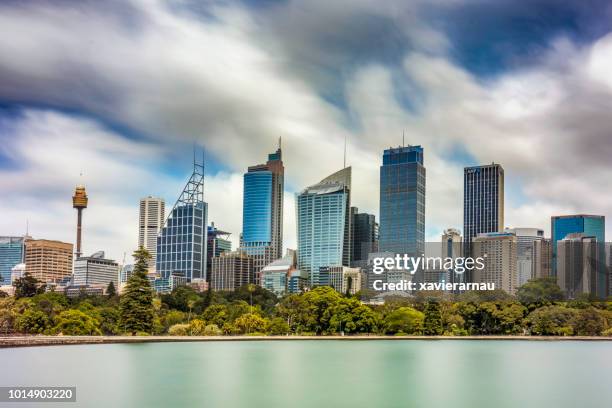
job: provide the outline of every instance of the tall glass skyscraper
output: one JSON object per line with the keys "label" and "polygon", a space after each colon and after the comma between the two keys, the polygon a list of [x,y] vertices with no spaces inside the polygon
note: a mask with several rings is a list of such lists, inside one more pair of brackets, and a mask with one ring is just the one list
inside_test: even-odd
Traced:
{"label": "tall glass skyscraper", "polygon": [[373,214],[359,213],[358,208],[354,207],[351,207],[352,237],[352,251],[351,262],[354,266],[356,262],[362,265],[367,264],[368,256],[371,253],[378,252],[378,224]]}
{"label": "tall glass skyscraper", "polygon": [[204,166],[194,163],[194,170],[175,205],[172,209],[157,239],[156,272],[165,280],[173,275],[186,277],[189,281],[206,279],[207,229],[207,204],[204,200]]}
{"label": "tall glass skyscraper", "polygon": [[558,250],[559,242],[567,237],[571,234],[581,234],[585,237],[591,237],[595,238],[597,245],[596,259],[597,267],[595,283],[597,295],[602,298],[606,297],[608,292],[607,286],[608,280],[605,256],[605,217],[597,215],[588,215],[580,214],[578,215],[555,216],[551,217],[551,234],[552,256],[551,268],[553,276],[557,276],[558,256]]}
{"label": "tall glass skyscraper", "polygon": [[493,163],[489,165],[470,167],[464,168],[464,242],[466,254],[470,253],[472,241],[478,234],[485,233],[503,232],[504,226],[504,171],[501,165]]}
{"label": "tall glass skyscraper", "polygon": [[314,286],[321,284],[319,271],[321,267],[338,266],[349,266],[351,255],[350,191],[351,187],[351,167],[347,167],[329,176],[317,184],[307,188],[296,196],[296,207],[298,259],[298,269],[308,273],[310,284]]}
{"label": "tall glass skyscraper", "polygon": [[380,169],[380,215],[379,248],[380,252],[387,252],[419,256],[424,253],[425,227],[425,211],[426,171],[424,164],[423,148],[419,146],[404,146],[385,150],[383,156],[383,163]]}
{"label": "tall glass skyscraper", "polygon": [[5,236],[0,238],[0,285],[11,285],[11,269],[24,261],[24,247],[25,237],[15,237]]}
{"label": "tall glass skyscraper", "polygon": [[256,283],[260,284],[260,273],[262,269],[273,261],[282,257],[282,231],[283,209],[284,179],[284,169],[280,145],[275,153],[269,154],[267,163],[249,167],[244,176],[243,213],[243,229],[240,242],[240,249],[253,258],[253,266]]}

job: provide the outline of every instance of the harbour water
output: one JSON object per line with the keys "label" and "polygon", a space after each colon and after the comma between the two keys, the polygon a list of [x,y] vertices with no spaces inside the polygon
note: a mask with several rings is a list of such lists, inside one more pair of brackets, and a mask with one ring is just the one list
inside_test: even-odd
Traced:
{"label": "harbour water", "polygon": [[[15,348],[0,349],[0,386],[77,386],[77,403],[64,403],[69,407],[215,407],[223,408],[246,407],[252,408],[297,407],[441,407],[497,408],[512,407],[598,408],[612,406],[612,342],[560,341],[513,341],[461,340],[365,341],[260,341],[86,345]],[[51,406],[55,404],[0,403],[0,407]]]}

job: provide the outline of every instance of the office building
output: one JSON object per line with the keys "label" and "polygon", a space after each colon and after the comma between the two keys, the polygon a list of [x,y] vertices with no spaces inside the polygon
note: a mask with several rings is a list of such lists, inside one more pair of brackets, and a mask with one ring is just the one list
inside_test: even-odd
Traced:
{"label": "office building", "polygon": [[148,251],[151,257],[148,263],[150,273],[155,272],[155,268],[157,248],[157,237],[164,224],[165,216],[165,200],[149,196],[140,200],[139,215],[139,223],[138,248],[143,247]]}
{"label": "office building", "polygon": [[[367,264],[365,268],[365,276],[363,280],[364,287],[361,289],[365,289],[369,291],[383,292],[380,288],[383,283],[393,283],[395,284],[403,282],[412,282],[416,276],[409,271],[403,268],[399,269],[385,269],[384,272],[378,274],[374,272],[374,258],[394,258],[396,254],[389,252],[379,252],[377,253],[371,253],[368,258]],[[391,291],[400,295],[404,295],[408,293],[407,290],[404,294],[399,291]],[[379,281],[379,285],[375,286],[375,281]]]}
{"label": "office building", "polygon": [[266,164],[250,166],[244,176],[243,211],[243,229],[240,242],[240,249],[245,252],[253,258],[256,284],[260,284],[260,274],[262,269],[271,262],[282,257],[282,236],[284,181],[284,168],[282,160],[282,153],[279,141],[279,147],[275,153],[269,154]]}
{"label": "office building", "polygon": [[[444,230],[441,239],[441,255],[442,259],[450,258],[455,259],[463,256],[463,242],[461,234],[458,229],[452,228]],[[453,269],[448,269],[443,277],[445,282],[458,283],[466,282],[465,278],[466,276],[465,270],[458,272]],[[425,280],[427,282],[431,282],[426,279],[432,279],[430,281],[435,283],[440,281],[440,277],[436,278],[435,271],[429,273]]]}
{"label": "office building", "polygon": [[380,169],[380,217],[379,248],[380,252],[388,252],[413,256],[419,256],[424,252],[425,226],[426,171],[424,165],[423,147],[419,146],[404,146],[385,150],[383,156],[383,163]]}
{"label": "office building", "polygon": [[533,277],[537,279],[546,278],[552,276],[552,269],[551,265],[552,261],[552,247],[550,238],[545,238],[540,240],[534,241],[534,253],[532,269],[533,271]]}
{"label": "office building", "polygon": [[[180,286],[184,286],[188,285],[189,281],[187,277],[181,272],[173,272],[167,277],[158,277],[153,280],[152,287],[156,293],[161,294],[165,294],[170,293],[176,288]],[[196,282],[205,282],[200,280]]]}
{"label": "office building", "polygon": [[316,184],[305,189],[297,195],[296,199],[297,215],[296,213],[297,229],[298,257],[298,269],[308,274],[311,286],[321,285],[319,278],[319,268],[325,266],[349,266],[351,254],[350,192],[351,186],[351,168],[347,167],[333,174]]}
{"label": "office building", "polygon": [[352,249],[351,264],[355,265],[368,262],[367,261],[369,253],[378,252],[378,225],[373,214],[359,213],[358,208],[356,207],[351,207]]}
{"label": "office building", "polygon": [[119,264],[113,260],[105,259],[105,252],[99,251],[90,256],[77,259],[74,263],[74,272],[71,286],[83,287],[88,286],[97,286],[106,288],[111,281],[116,288],[118,288],[119,270]]}
{"label": "office building", "polygon": [[295,251],[288,250],[287,254],[282,258],[274,261],[262,269],[261,278],[261,283],[262,287],[274,293],[278,296],[282,296],[286,294],[288,290],[288,279],[291,277],[292,273],[296,268],[296,256]]}
{"label": "office building", "polygon": [[232,244],[229,238],[231,234],[228,232],[223,231],[219,229],[212,223],[208,226],[207,243],[207,274],[206,281],[211,282],[212,262],[213,257],[219,257],[221,253],[231,251]]}
{"label": "office building", "polygon": [[73,265],[73,244],[49,240],[35,240],[31,239],[25,241],[25,255],[26,273],[28,273],[42,283],[58,283],[65,278],[71,276]]}
{"label": "office building", "polygon": [[505,232],[513,233],[517,238],[517,287],[521,286],[526,283],[531,279],[535,278],[535,260],[538,256],[535,250],[542,250],[542,245],[536,246],[536,242],[542,241],[544,238],[544,231],[537,228],[506,228]]}
{"label": "office building", "polygon": [[207,223],[208,209],[207,204],[204,200],[204,166],[194,162],[194,168],[191,176],[165,222],[164,226],[157,237],[156,272],[162,278],[168,278],[173,274],[184,276],[189,281],[206,279],[207,231]]}
{"label": "office building", "polygon": [[362,286],[362,274],[360,268],[354,268],[343,266],[334,266],[330,267],[320,267],[320,279],[326,286],[330,286],[340,293],[353,295],[361,290]]}
{"label": "office building", "polygon": [[493,163],[489,165],[470,167],[464,168],[464,226],[463,230],[464,236],[464,248],[466,256],[470,254],[472,241],[478,234],[502,232],[504,228],[504,171],[501,165]]}
{"label": "office building", "polygon": [[120,284],[126,284],[129,279],[132,275],[134,270],[134,264],[126,264],[121,267],[120,276],[119,280]]}
{"label": "office building", "polygon": [[598,297],[600,292],[598,275],[599,271],[598,265],[599,251],[603,249],[605,252],[605,246],[600,245],[596,237],[587,235],[583,233],[571,233],[557,242],[557,254],[556,261],[557,283],[568,299],[574,299],[584,294]]}
{"label": "office building", "polygon": [[517,251],[518,241],[516,236],[512,233],[482,233],[473,239],[473,256],[476,258],[484,258],[484,269],[474,268],[473,273],[474,282],[479,283],[494,283],[496,289],[501,289],[514,296],[517,286]]}
{"label": "office building", "polygon": [[24,255],[24,241],[30,237],[1,236],[0,239],[0,285],[11,285],[11,269],[18,264],[23,263]]}
{"label": "office building", "polygon": [[26,271],[26,267],[25,263],[21,263],[16,265],[11,269],[11,282],[15,282],[16,280],[20,279],[24,276]]}
{"label": "office building", "polygon": [[607,287],[608,281],[607,271],[605,267],[605,217],[597,215],[589,215],[579,214],[577,215],[555,216],[551,217],[551,235],[552,257],[552,272],[553,276],[557,275],[556,267],[559,263],[557,259],[558,246],[558,242],[566,237],[570,234],[584,234],[585,237],[594,237],[601,248],[597,252],[597,261],[598,263],[596,276],[597,286],[597,296],[604,299],[607,295],[608,291]]}
{"label": "office building", "polygon": [[212,261],[211,288],[216,291],[233,291],[240,287],[249,284],[254,283],[254,277],[253,258],[243,251],[239,250],[238,251],[226,252],[221,253],[219,257],[214,257]]}
{"label": "office building", "polygon": [[305,291],[308,287],[308,281],[309,277],[307,272],[298,269],[294,269],[289,272],[287,278],[287,289],[288,293],[292,294],[301,293]]}

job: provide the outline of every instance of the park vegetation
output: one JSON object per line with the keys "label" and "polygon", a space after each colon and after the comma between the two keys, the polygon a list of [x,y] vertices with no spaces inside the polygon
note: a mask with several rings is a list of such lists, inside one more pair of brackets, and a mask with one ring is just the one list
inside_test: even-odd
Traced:
{"label": "park vegetation", "polygon": [[16,281],[16,297],[0,297],[0,335],[16,334],[37,335],[159,335],[182,336],[257,335],[283,336],[292,335],[439,335],[450,336],[483,335],[582,336],[612,336],[612,301],[601,301],[587,297],[567,301],[553,279],[533,280],[520,287],[515,298],[501,291],[471,292],[455,295],[432,292],[421,292],[412,297],[389,296],[383,304],[364,304],[360,299],[367,294],[343,295],[329,287],[321,286],[301,294],[290,294],[278,299],[273,293],[255,285],[246,285],[233,292],[197,292],[189,286],[176,287],[170,294],[155,295],[146,277],[147,252],[142,249],[135,252],[135,269],[120,297],[113,286],[105,296],[82,295],[73,299],[57,292],[42,292],[36,281],[28,275]]}

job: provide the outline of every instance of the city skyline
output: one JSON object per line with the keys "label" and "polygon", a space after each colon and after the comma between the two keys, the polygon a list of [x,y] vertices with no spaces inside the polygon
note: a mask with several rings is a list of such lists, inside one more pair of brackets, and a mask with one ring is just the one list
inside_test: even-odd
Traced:
{"label": "city skyline", "polygon": [[[190,169],[190,153],[193,143],[207,148],[207,194],[211,213],[209,218],[231,233],[235,248],[241,228],[242,174],[282,138],[285,167],[284,247],[295,248],[294,194],[341,166],[345,138],[348,142],[347,158],[354,171],[353,202],[363,211],[378,216],[378,171],[380,151],[400,145],[403,132],[408,144],[422,145],[427,154],[426,241],[436,239],[445,228],[462,227],[461,180],[463,167],[498,161],[506,171],[505,227],[542,227],[549,236],[550,215],[589,213],[606,215],[612,205],[612,193],[604,187],[612,176],[610,143],[612,84],[609,78],[612,44],[611,8],[608,3],[555,5],[555,13],[550,13],[550,2],[537,0],[527,7],[507,2],[369,2],[314,2],[298,7],[292,1],[256,6],[249,2],[217,2],[204,13],[185,4],[174,7],[162,2],[119,1],[103,7],[97,2],[2,2],[0,20],[6,35],[0,42],[0,145],[0,189],[2,193],[0,227],[6,235],[23,235],[28,219],[33,237],[74,242],[74,212],[65,204],[75,185],[85,184],[93,201],[84,212],[84,254],[103,249],[114,259],[121,259],[136,243],[137,201],[151,194],[172,202]],[[110,224],[108,218],[127,222]],[[84,18],[72,18],[72,10]]]}

